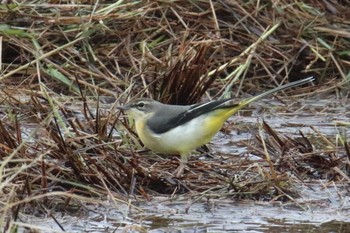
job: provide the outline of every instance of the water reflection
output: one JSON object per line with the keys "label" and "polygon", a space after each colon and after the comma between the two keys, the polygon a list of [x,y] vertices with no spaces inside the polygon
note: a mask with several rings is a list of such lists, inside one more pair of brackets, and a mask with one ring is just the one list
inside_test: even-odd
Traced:
{"label": "water reflection", "polygon": [[[90,206],[77,215],[55,216],[68,232],[150,232],[154,233],[163,232],[276,232],[350,232],[350,202],[348,187],[338,186],[332,184],[312,183],[305,181],[303,185],[299,187],[301,197],[296,203],[290,202],[286,203],[278,202],[237,201],[225,199],[218,199],[212,200],[208,198],[195,201],[191,200],[190,194],[184,197],[172,198],[168,196],[162,197],[155,197],[149,202],[133,202],[131,206],[123,203],[118,204],[106,202],[105,205]],[[337,101],[327,100],[308,100],[307,103],[295,103],[287,112],[267,113],[257,110],[243,112],[241,116],[231,118],[234,124],[227,125],[225,132],[221,132],[215,137],[210,146],[218,154],[222,153],[227,155],[238,156],[248,151],[240,142],[250,140],[258,129],[258,121],[262,116],[273,129],[290,136],[299,135],[299,129],[306,135],[315,133],[310,126],[316,127],[323,134],[333,138],[340,132],[350,135],[349,127],[345,128],[335,127],[333,121],[350,121],[349,107],[341,104],[333,105]],[[60,231],[54,221],[48,218],[44,219],[27,216],[26,222],[48,227]],[[279,102],[273,103],[268,104],[278,108]],[[327,109],[327,114],[323,114],[323,109]],[[301,106],[309,106],[307,110]]]}

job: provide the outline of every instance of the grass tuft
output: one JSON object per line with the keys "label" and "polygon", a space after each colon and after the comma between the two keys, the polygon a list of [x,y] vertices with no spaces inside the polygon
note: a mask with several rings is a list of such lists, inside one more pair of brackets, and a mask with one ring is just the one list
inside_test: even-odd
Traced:
{"label": "grass tuft", "polygon": [[[115,104],[142,96],[154,98],[166,103],[191,104],[202,100],[230,96],[252,95],[285,82],[315,75],[319,86],[310,88],[300,88],[284,93],[304,98],[312,92],[319,95],[336,94],[339,101],[348,98],[350,70],[349,56],[350,40],[349,5],[344,1],[185,1],[101,1],[90,3],[86,1],[19,1],[0,6],[0,103],[0,226],[4,226],[4,232],[17,231],[19,214],[28,209],[42,213],[79,206],[82,201],[97,203],[106,196],[116,203],[139,197],[149,200],[155,195],[192,193],[201,197],[219,198],[224,197],[263,200],[288,200],[294,202],[298,194],[296,186],[306,180],[321,180],[340,182],[349,181],[349,141],[339,133],[337,141],[324,135],[317,128],[312,128],[315,139],[301,132],[296,139],[277,132],[264,121],[259,133],[249,146],[249,152],[260,157],[258,161],[224,154],[213,158],[206,152],[204,160],[193,157],[183,179],[175,179],[171,174],[179,164],[175,157],[162,157],[144,150],[135,133],[130,122],[115,111]],[[347,120],[337,120],[337,127],[349,127]]]}

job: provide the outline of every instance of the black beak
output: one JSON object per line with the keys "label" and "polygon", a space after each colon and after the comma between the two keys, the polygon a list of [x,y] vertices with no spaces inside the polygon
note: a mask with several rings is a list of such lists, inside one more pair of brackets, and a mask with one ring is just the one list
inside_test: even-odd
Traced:
{"label": "black beak", "polygon": [[117,106],[116,108],[120,110],[129,110],[130,108],[130,106],[129,105],[126,105],[122,106]]}

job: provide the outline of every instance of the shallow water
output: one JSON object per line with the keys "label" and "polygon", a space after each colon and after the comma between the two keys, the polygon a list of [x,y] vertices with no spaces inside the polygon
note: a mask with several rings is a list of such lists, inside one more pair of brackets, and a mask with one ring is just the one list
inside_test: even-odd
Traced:
{"label": "shallow water", "polygon": [[[274,202],[233,201],[228,199],[216,200],[200,200],[193,202],[185,199],[171,199],[167,197],[155,197],[151,202],[133,202],[134,207],[121,203],[117,205],[106,203],[101,206],[88,206],[95,211],[84,211],[76,216],[56,217],[68,232],[150,232],[154,233],[169,232],[291,232],[350,232],[350,197],[345,195],[348,191],[342,187],[330,186],[324,189],[318,184],[308,184],[300,188],[303,198],[290,203]],[[53,221],[30,218],[31,224],[43,224],[57,229]]]}
{"label": "shallow water", "polygon": [[[305,181],[303,185],[299,187],[301,197],[296,200],[285,203],[275,201],[261,202],[248,200],[244,201],[235,201],[228,198],[218,199],[203,198],[196,201],[187,194],[179,197],[161,196],[155,197],[150,201],[133,201],[130,206],[124,203],[106,202],[101,205],[88,205],[87,208],[76,213],[63,215],[58,214],[54,215],[67,232],[150,232],[154,233],[163,232],[298,232],[350,232],[350,201],[349,194],[350,186],[337,186],[336,184],[319,182],[315,183]],[[251,140],[254,134],[258,133],[259,123],[263,119],[275,130],[292,137],[298,136],[300,130],[307,136],[315,135],[314,127],[329,138],[336,140],[337,134],[350,135],[350,127],[336,126],[335,121],[350,122],[350,104],[334,99],[316,99],[295,103],[287,110],[278,111],[279,105],[284,110],[286,107],[277,101],[266,101],[259,104],[256,111],[248,110],[241,112],[241,116],[233,117],[226,126],[225,133],[220,132],[213,140],[210,145],[215,154],[223,153],[238,156],[243,153],[247,152],[247,148],[238,143]],[[49,228],[62,232],[51,218],[38,218],[31,216],[22,216],[22,221],[47,228],[44,232]]]}

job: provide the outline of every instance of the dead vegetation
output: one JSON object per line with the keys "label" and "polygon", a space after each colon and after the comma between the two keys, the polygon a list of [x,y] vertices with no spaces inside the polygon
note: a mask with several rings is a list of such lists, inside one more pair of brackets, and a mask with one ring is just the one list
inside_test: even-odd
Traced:
{"label": "dead vegetation", "polygon": [[350,39],[349,1],[207,1],[100,1],[95,5],[83,1],[73,4],[63,1],[24,1],[0,6],[1,87],[0,152],[1,161],[0,193],[2,197],[1,212],[14,218],[25,205],[47,204],[50,195],[63,199],[64,205],[69,206],[77,196],[94,197],[108,195],[122,199],[128,196],[141,195],[147,199],[157,194],[194,193],[216,197],[252,198],[269,200],[275,198],[285,200],[297,195],[294,185],[305,180],[323,179],[349,183],[349,146],[345,136],[337,146],[329,139],[319,136],[328,144],[327,148],[317,147],[302,131],[297,139],[276,133],[267,123],[263,124],[267,137],[257,135],[255,145],[250,147],[251,153],[261,157],[260,165],[254,167],[249,159],[215,157],[202,160],[193,157],[183,179],[175,179],[171,174],[179,164],[175,157],[161,157],[141,151],[142,147],[128,121],[115,111],[113,103],[120,104],[132,98],[143,96],[155,98],[168,103],[187,104],[197,102],[204,98],[218,98],[222,96],[240,96],[244,93],[254,94],[279,84],[309,76],[315,76],[322,89],[312,88],[301,89],[306,96],[315,93],[337,94],[341,98],[347,98],[349,74]]}

